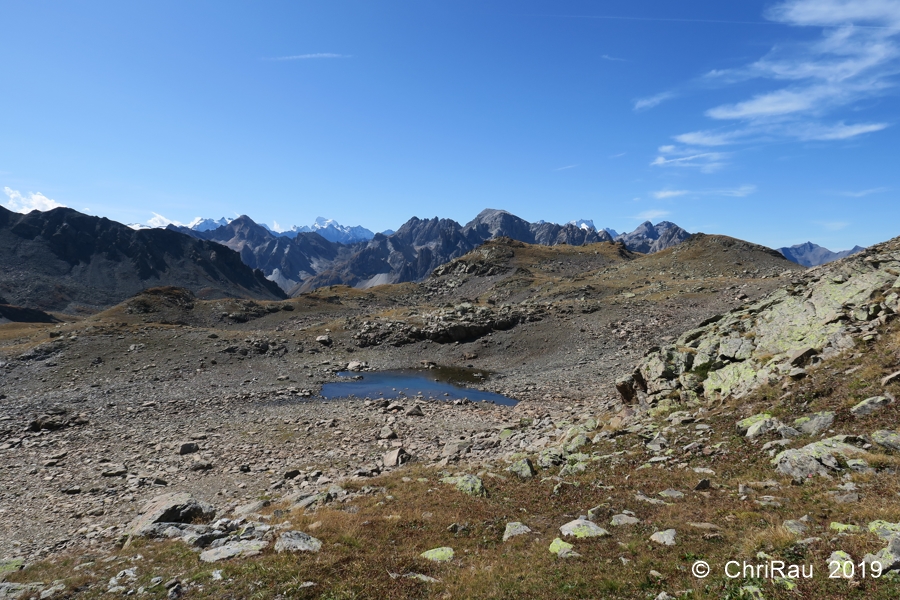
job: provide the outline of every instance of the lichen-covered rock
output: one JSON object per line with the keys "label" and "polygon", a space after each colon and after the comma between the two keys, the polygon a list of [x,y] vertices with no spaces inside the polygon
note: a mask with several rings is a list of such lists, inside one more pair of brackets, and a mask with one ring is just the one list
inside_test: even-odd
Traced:
{"label": "lichen-covered rock", "polygon": [[420,554],[420,557],[434,562],[448,562],[454,558],[454,550],[449,547],[439,547],[424,552]]}
{"label": "lichen-covered rock", "polygon": [[669,529],[656,532],[650,537],[650,541],[661,545],[670,546],[675,545],[676,533],[676,529]]}
{"label": "lichen-covered rock", "polygon": [[865,399],[850,409],[854,416],[860,417],[869,415],[873,413],[887,405],[891,402],[889,398],[882,396],[876,396]]}
{"label": "lichen-covered rock", "polygon": [[624,514],[615,514],[612,518],[609,525],[616,526],[620,526],[636,524],[640,523],[640,520],[630,515]]}
{"label": "lichen-covered rock", "polygon": [[452,477],[446,477],[442,479],[442,482],[454,485],[457,490],[472,496],[476,496],[480,497],[487,496],[487,491],[481,479],[474,475],[468,474],[462,476]]}
{"label": "lichen-covered rock", "polygon": [[877,520],[869,523],[868,526],[868,530],[883,539],[891,539],[900,536],[900,523],[893,523],[882,520]]}
{"label": "lichen-covered rock", "polygon": [[566,453],[575,453],[581,448],[589,443],[589,441],[583,433],[579,433],[576,435],[565,444],[564,449]]}
{"label": "lichen-covered rock", "polygon": [[900,569],[900,536],[892,537],[887,547],[874,554],[866,554],[862,562],[870,565],[874,562],[879,562],[883,573]]}
{"label": "lichen-covered rock", "polygon": [[830,411],[822,411],[798,418],[794,421],[793,426],[802,433],[808,435],[816,435],[827,429],[834,422],[835,413]]}
{"label": "lichen-covered rock", "polygon": [[563,464],[565,461],[564,453],[558,448],[546,448],[539,453],[538,458],[538,466],[544,469]]}
{"label": "lichen-covered rock", "polygon": [[841,459],[845,462],[868,455],[865,451],[848,443],[850,436],[841,435],[809,444],[801,448],[784,450],[777,455],[772,462],[778,472],[792,477],[795,481],[800,482],[814,476],[828,476],[841,468]]}
{"label": "lichen-covered rock", "polygon": [[886,449],[895,452],[900,452],[900,435],[894,431],[886,430],[880,430],[874,432],[871,437],[873,442]]}
{"label": "lichen-covered rock", "polygon": [[234,558],[244,558],[260,554],[262,550],[268,546],[268,542],[261,540],[246,540],[232,542],[205,551],[200,554],[200,560],[206,562],[217,562],[223,560]]}
{"label": "lichen-covered rock", "polygon": [[600,527],[593,522],[582,519],[576,519],[560,527],[559,530],[563,536],[572,536],[578,538],[603,537],[610,535],[608,531]]}
{"label": "lichen-covered rock", "polygon": [[[708,401],[730,396],[739,398],[759,386],[768,383],[773,384],[789,374],[792,369],[807,369],[817,355],[827,358],[851,349],[860,330],[855,324],[861,322],[867,326],[874,320],[886,321],[887,310],[899,312],[900,298],[890,287],[897,282],[900,260],[896,241],[892,240],[836,263],[825,265],[795,276],[791,287],[778,290],[759,300],[708,320],[695,329],[682,334],[674,343],[651,351],[628,379],[622,379],[617,387],[627,402],[633,402],[638,394],[635,382],[640,379],[651,403],[657,398],[677,396],[683,391],[697,392],[698,379],[702,385],[702,393]],[[803,376],[806,372],[796,371],[795,377]]]}
{"label": "lichen-covered rock", "polygon": [[739,435],[743,436],[747,435],[749,428],[758,423],[772,419],[772,415],[768,413],[759,413],[741,420],[736,423],[736,428]]}
{"label": "lichen-covered rock", "polygon": [[536,475],[536,471],[533,464],[529,458],[523,458],[512,463],[506,470],[522,479],[530,479]]}
{"label": "lichen-covered rock", "polygon": [[320,552],[322,545],[321,541],[301,531],[288,531],[281,534],[274,547],[276,552]]}
{"label": "lichen-covered rock", "polygon": [[574,551],[574,547],[572,544],[565,542],[559,538],[555,538],[549,547],[549,551],[554,554],[555,554],[561,558],[576,557],[581,556],[576,552]]}
{"label": "lichen-covered rock", "polygon": [[504,542],[513,537],[530,533],[532,530],[521,522],[511,522],[506,525],[503,537]]}

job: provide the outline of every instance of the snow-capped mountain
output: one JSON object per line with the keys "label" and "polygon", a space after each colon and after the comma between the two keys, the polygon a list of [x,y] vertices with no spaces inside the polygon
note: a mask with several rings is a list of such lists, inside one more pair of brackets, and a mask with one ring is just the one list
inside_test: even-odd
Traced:
{"label": "snow-capped mountain", "polygon": [[592,220],[583,219],[579,219],[570,221],[569,224],[573,225],[581,229],[588,231],[596,231],[596,228]]}
{"label": "snow-capped mountain", "polygon": [[361,226],[344,226],[332,219],[327,219],[323,217],[317,217],[311,226],[294,226],[290,229],[278,232],[272,231],[277,235],[295,237],[297,233],[313,232],[318,234],[330,241],[345,244],[350,244],[361,241],[366,241],[371,240],[374,236],[373,232]]}
{"label": "snow-capped mountain", "polygon": [[232,219],[221,218],[217,220],[209,218],[205,218],[197,217],[186,226],[195,231],[209,231],[228,224]]}

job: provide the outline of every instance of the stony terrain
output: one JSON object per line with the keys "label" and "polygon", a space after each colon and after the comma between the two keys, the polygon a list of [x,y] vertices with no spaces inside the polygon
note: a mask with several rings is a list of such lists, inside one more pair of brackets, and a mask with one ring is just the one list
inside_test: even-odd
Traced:
{"label": "stony terrain", "polygon": [[[336,285],[288,301],[202,300],[174,287],[151,290],[97,315],[65,323],[0,324],[0,558],[7,573],[0,597],[88,597],[136,593],[154,597],[502,597],[669,598],[686,592],[698,597],[896,597],[892,577],[872,578],[873,560],[887,572],[900,567],[896,469],[900,337],[897,327],[898,240],[807,272],[770,250],[721,236],[700,236],[651,256],[631,253],[621,244],[545,247],[498,239],[440,268],[424,282],[357,290]],[[319,389],[346,368],[360,371],[399,368],[442,369],[520,401],[514,408],[422,397],[321,401]],[[816,564],[814,579],[729,579],[721,569],[728,559]],[[854,563],[853,577],[828,579],[827,562]],[[714,567],[708,579],[693,577],[689,569],[700,558]]]}

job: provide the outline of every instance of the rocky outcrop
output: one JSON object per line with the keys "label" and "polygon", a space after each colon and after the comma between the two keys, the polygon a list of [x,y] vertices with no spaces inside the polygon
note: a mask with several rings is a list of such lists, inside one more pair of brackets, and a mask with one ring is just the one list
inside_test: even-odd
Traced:
{"label": "rocky outcrop", "polygon": [[664,401],[666,406],[681,403],[695,403],[702,397],[711,400],[727,397],[741,397],[762,384],[777,382],[785,378],[802,379],[806,368],[855,346],[857,339],[875,339],[877,329],[900,312],[900,237],[845,259],[799,274],[785,273],[785,287],[758,301],[706,321],[681,335],[674,343],[651,350],[633,373],[619,379],[615,385],[625,401],[649,408]]}

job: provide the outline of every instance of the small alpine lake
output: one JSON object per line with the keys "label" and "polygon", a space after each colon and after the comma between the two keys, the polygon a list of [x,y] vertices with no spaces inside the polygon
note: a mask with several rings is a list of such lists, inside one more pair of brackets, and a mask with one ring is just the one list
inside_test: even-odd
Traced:
{"label": "small alpine lake", "polygon": [[486,401],[505,406],[513,406],[517,404],[516,400],[499,394],[461,386],[456,383],[469,383],[481,381],[486,377],[481,373],[464,371],[460,369],[431,369],[427,370],[401,370],[366,372],[342,372],[337,375],[348,380],[323,384],[320,395],[326,399],[335,399],[351,397],[362,398],[378,398],[393,399],[402,397],[442,401],[465,399],[474,402]]}

